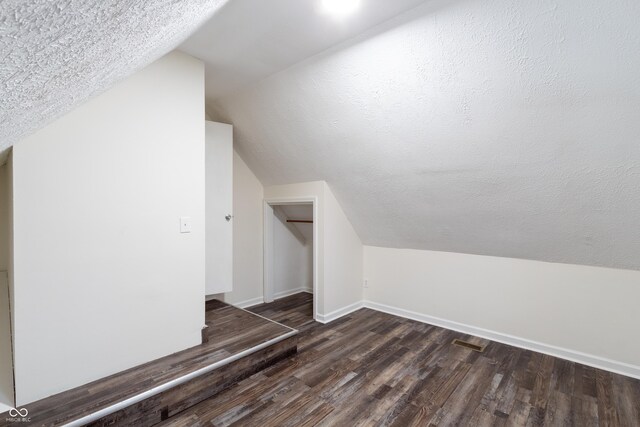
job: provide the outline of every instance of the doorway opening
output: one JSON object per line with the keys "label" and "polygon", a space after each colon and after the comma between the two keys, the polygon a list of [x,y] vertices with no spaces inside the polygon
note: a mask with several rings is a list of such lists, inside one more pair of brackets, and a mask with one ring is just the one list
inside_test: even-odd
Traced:
{"label": "doorway opening", "polygon": [[268,304],[280,300],[287,305],[291,305],[292,315],[302,316],[306,305],[309,309],[311,317],[315,320],[317,311],[317,204],[314,198],[299,198],[284,200],[265,200],[264,231],[264,302]]}

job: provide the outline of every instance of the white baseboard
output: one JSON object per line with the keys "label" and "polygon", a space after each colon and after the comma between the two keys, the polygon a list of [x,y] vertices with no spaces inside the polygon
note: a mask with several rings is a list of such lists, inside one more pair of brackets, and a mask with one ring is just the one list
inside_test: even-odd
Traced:
{"label": "white baseboard", "polygon": [[[633,378],[640,379],[640,366],[630,364],[552,345],[526,339],[461,323],[371,301],[359,301],[324,315],[318,314],[315,321],[325,324],[363,308],[367,308],[397,316],[429,324],[513,346],[549,355]],[[232,304],[241,308],[247,308],[264,302],[262,296],[252,299]],[[300,288],[276,295],[276,299],[302,292],[312,292],[304,288]]]}
{"label": "white baseboard", "polygon": [[264,300],[262,296],[255,298],[235,303],[234,302],[230,302],[228,303],[239,308],[246,308],[254,306],[260,304],[264,303]]}
{"label": "white baseboard", "polygon": [[633,365],[576,351],[534,341],[460,323],[399,308],[369,301],[364,301],[360,306],[409,319],[476,336],[509,345],[534,351],[586,365],[630,377],[640,379],[640,366]]}
{"label": "white baseboard", "polygon": [[318,313],[315,320],[321,323],[325,324],[344,316],[360,309],[364,307],[362,300],[339,309],[324,315]]}
{"label": "white baseboard", "polygon": [[[265,302],[263,296],[254,298],[238,302],[227,302],[239,308],[248,308]],[[284,291],[278,293],[274,295],[274,300],[280,299],[288,296],[302,292],[313,293],[313,289],[305,288],[301,287],[296,289]]]}
{"label": "white baseboard", "polygon": [[313,290],[305,287],[299,287],[301,288],[292,289],[279,292],[275,293],[274,296],[274,300],[280,299],[288,296],[303,292],[309,293],[313,293]]}

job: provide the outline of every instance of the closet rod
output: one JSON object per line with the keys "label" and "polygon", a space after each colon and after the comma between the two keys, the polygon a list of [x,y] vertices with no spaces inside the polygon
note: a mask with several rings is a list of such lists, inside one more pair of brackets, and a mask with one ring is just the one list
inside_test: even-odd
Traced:
{"label": "closet rod", "polygon": [[290,223],[313,223],[313,221],[311,220],[293,220],[287,219],[287,222]]}

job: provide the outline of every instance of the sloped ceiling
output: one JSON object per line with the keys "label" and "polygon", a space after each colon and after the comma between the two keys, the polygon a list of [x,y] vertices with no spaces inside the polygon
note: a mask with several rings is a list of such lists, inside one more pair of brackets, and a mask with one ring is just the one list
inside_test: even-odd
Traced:
{"label": "sloped ceiling", "polygon": [[604,2],[599,0],[517,1],[506,0],[430,1],[359,37],[223,98],[208,103],[219,119],[233,123],[238,151],[265,185],[324,179],[329,183],[364,243],[369,245],[436,250],[635,269],[640,269],[640,29],[640,4],[635,0]]}
{"label": "sloped ceiling", "polygon": [[227,3],[219,13],[181,45],[180,49],[206,62],[206,94],[209,99],[214,99],[232,92],[242,87],[271,75],[339,43],[424,2],[426,0],[359,0],[358,13],[340,18],[329,16],[323,11],[322,0],[234,0]]}
{"label": "sloped ceiling", "polygon": [[72,109],[80,103],[110,87],[114,83],[140,69],[176,47],[224,4],[227,0],[98,0],[84,1],[62,0],[49,1],[27,0],[2,0],[0,4],[0,152],[24,136]]}

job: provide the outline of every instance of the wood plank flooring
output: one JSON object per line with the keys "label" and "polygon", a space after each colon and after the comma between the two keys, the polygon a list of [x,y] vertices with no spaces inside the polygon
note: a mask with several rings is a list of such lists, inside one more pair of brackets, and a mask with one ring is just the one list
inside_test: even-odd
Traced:
{"label": "wood plank flooring", "polygon": [[[289,333],[291,329],[229,305],[214,300],[206,303],[206,334],[209,338],[206,343],[64,392],[27,405],[32,425],[47,426],[60,425],[71,420],[77,419],[144,391],[205,367],[248,349]],[[180,389],[178,394],[162,394],[131,409],[126,413],[110,419],[112,424],[121,425],[131,424],[128,420],[140,414],[144,415],[143,421],[136,421],[135,425],[150,425],[198,401],[192,401],[205,393],[203,399],[229,386],[239,374],[249,372],[241,378],[256,372],[256,367],[262,367],[271,360],[280,360],[282,355],[289,356],[295,349],[298,337],[294,336],[274,346],[254,355],[248,360],[221,368],[222,374],[212,374],[205,378],[188,383]],[[7,414],[0,414],[0,426],[17,424],[6,422]]]}
{"label": "wood plank flooring", "polygon": [[297,294],[277,300],[271,303],[260,304],[247,309],[252,312],[299,330],[303,330],[307,326],[313,324],[313,294],[302,292]]}
{"label": "wood plank flooring", "polygon": [[[325,325],[309,322],[299,338],[298,354],[252,376],[223,392],[163,422],[164,427],[226,425],[251,426],[373,426],[378,425],[409,426],[623,426],[627,427],[640,426],[640,381],[538,353],[513,347],[367,309],[363,309]],[[300,295],[254,308],[262,314],[272,316],[284,323],[298,324],[310,309],[310,302]],[[455,337],[487,347],[483,353],[452,345]],[[301,310],[299,316],[294,314],[295,307]]]}

